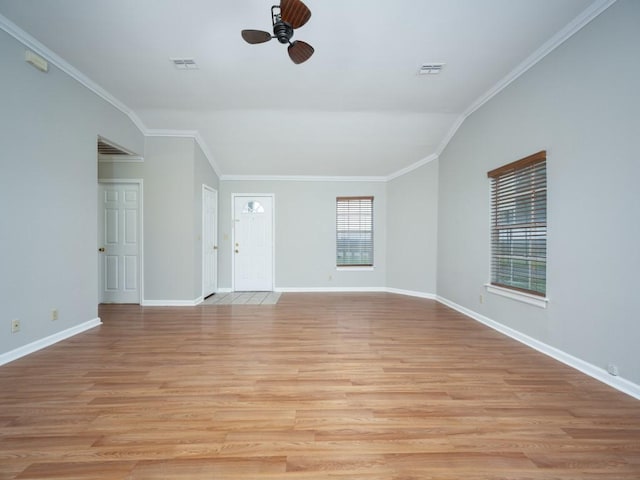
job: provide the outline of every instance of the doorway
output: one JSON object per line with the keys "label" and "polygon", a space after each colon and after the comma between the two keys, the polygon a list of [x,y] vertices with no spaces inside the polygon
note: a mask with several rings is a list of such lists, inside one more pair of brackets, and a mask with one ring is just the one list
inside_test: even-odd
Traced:
{"label": "doorway", "polygon": [[233,282],[234,291],[272,291],[274,283],[273,261],[274,249],[273,233],[274,203],[274,198],[273,194],[265,195],[233,194]]}
{"label": "doorway", "polygon": [[217,292],[217,255],[218,251],[217,238],[217,191],[207,185],[203,185],[202,198],[202,246],[203,250],[202,259],[203,263],[202,274],[202,280],[203,282],[202,291],[203,299]]}
{"label": "doorway", "polygon": [[141,303],[142,293],[142,179],[120,180],[104,180],[100,179],[98,191],[98,219],[99,303]]}

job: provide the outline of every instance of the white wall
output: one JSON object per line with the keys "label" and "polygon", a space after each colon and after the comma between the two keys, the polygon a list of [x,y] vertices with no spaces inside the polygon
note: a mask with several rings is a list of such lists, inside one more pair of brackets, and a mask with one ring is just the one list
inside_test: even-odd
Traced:
{"label": "white wall", "polygon": [[387,287],[423,294],[436,295],[437,255],[438,170],[438,160],[434,160],[400,177],[391,180],[387,185],[388,210],[386,231],[387,235]]}
{"label": "white wall", "polygon": [[[52,65],[47,74],[36,70],[24,61],[25,48],[4,32],[0,31],[0,202],[0,306],[0,355],[96,318],[98,298],[97,223],[97,136],[101,135],[137,153],[143,152],[143,136],[125,115]],[[12,319],[19,319],[22,325],[19,333],[11,334],[10,324]],[[50,321],[50,310],[59,309],[59,320]]]}
{"label": "white wall", "polygon": [[[640,268],[640,212],[638,144],[640,100],[637,81],[640,77],[640,2],[620,0],[468,118],[440,157],[438,232],[438,295],[598,367],[605,368],[609,362],[619,365],[620,376],[640,384],[640,363],[638,353],[640,338],[638,275]],[[548,150],[548,309],[542,309],[490,294],[483,305],[479,303],[479,294],[486,294],[483,285],[489,281],[489,183],[485,172],[543,149]]]}
{"label": "white wall", "polygon": [[[222,181],[220,186],[219,207],[219,288],[232,288],[232,244],[231,197],[233,193],[266,193],[275,195],[275,285],[276,289],[299,288],[303,289],[326,288],[384,288],[386,279],[386,185],[380,182],[270,181]],[[374,259],[375,267],[373,271],[337,271],[335,246],[336,226],[336,196],[374,195]]]}

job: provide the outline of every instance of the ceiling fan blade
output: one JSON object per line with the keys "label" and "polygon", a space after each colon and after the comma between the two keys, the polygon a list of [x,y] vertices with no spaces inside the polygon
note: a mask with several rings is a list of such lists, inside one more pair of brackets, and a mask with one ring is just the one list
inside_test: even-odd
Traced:
{"label": "ceiling fan blade", "polygon": [[299,64],[304,62],[312,56],[314,52],[314,48],[310,45],[305,42],[301,41],[294,41],[288,48],[288,52],[291,59],[294,63]]}
{"label": "ceiling fan blade", "polygon": [[255,44],[264,43],[268,41],[272,38],[271,34],[265,31],[253,30],[242,30],[241,34],[243,39],[250,44]]}
{"label": "ceiling fan blade", "polygon": [[305,24],[311,18],[311,12],[305,4],[300,0],[281,0],[280,4],[281,16],[281,20],[289,24],[295,29],[299,28]]}

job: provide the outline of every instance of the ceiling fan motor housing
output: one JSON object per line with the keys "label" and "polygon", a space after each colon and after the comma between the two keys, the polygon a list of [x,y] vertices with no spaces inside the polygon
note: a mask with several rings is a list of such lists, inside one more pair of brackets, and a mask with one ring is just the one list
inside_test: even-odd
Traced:
{"label": "ceiling fan motor housing", "polygon": [[274,24],[273,32],[275,36],[281,44],[285,44],[290,43],[290,40],[293,35],[294,31],[293,27],[288,23],[283,21],[279,21]]}
{"label": "ceiling fan motor housing", "polygon": [[302,41],[298,41],[290,42],[294,34],[294,29],[300,28],[307,23],[311,16],[311,12],[305,4],[300,0],[280,0],[280,5],[272,5],[271,12],[273,31],[273,35],[266,31],[247,29],[241,31],[242,38],[249,44],[259,44],[267,42],[274,38],[276,38],[280,44],[288,44],[287,51],[290,58],[296,65],[305,62],[313,55],[314,51],[313,47],[307,43]]}

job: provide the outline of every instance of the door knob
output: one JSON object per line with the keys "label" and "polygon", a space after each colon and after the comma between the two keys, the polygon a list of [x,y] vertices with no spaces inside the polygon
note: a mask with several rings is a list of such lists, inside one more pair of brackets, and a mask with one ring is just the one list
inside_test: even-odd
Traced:
{"label": "door knob", "polygon": [[239,250],[237,249],[236,248],[235,253],[239,253]]}
{"label": "door knob", "polygon": [[106,251],[105,247],[100,247],[98,250],[99,252],[104,253]]}
{"label": "door knob", "polygon": [[218,250],[218,246],[216,245],[214,245],[213,248],[213,250]]}

